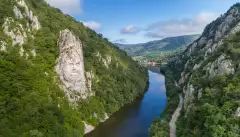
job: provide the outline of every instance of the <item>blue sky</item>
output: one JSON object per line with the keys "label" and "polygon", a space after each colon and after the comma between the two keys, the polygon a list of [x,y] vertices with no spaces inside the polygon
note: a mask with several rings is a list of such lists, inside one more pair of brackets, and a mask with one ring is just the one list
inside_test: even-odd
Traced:
{"label": "blue sky", "polygon": [[193,34],[200,34],[206,25],[228,10],[233,5],[240,0],[45,0],[52,5],[61,9],[63,12],[71,15],[79,21],[82,21],[87,26],[95,30],[96,32],[101,33],[112,42],[129,43],[139,43],[175,36]]}

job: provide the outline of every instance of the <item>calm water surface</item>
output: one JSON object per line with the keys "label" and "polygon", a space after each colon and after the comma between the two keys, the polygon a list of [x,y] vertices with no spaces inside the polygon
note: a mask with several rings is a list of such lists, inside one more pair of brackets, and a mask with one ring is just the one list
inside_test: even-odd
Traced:
{"label": "calm water surface", "polygon": [[148,129],[151,124],[152,121],[155,117],[160,116],[166,105],[166,101],[167,97],[166,98],[165,80],[164,76],[161,74],[155,69],[151,69],[151,72],[149,69],[149,88],[147,92],[145,93],[144,97],[138,99],[133,103],[124,107],[124,108],[120,109],[120,111],[111,116],[112,117],[105,122],[99,125],[94,131],[87,135],[85,136],[88,137],[147,137],[148,135]]}

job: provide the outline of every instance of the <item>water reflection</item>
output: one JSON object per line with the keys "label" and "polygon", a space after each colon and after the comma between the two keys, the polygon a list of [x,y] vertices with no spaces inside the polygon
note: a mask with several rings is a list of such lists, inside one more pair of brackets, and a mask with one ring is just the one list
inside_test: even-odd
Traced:
{"label": "water reflection", "polygon": [[106,122],[99,125],[94,131],[87,135],[85,136],[88,137],[147,137],[148,135],[148,129],[151,124],[152,120],[157,116],[160,116],[166,105],[166,101],[167,97],[166,98],[165,80],[164,76],[159,73],[156,73],[156,68],[154,72],[150,71],[149,72],[149,88],[148,90],[143,97],[138,99],[132,104],[128,105],[123,108],[118,112],[111,116],[111,118],[106,121]]}

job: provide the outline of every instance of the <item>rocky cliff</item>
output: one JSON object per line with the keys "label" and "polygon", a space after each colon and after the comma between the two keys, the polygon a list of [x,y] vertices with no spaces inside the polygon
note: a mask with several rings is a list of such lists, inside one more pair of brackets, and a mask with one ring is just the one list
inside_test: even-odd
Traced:
{"label": "rocky cliff", "polygon": [[181,59],[185,61],[184,69],[181,73],[181,80],[178,82],[184,86],[183,91],[185,95],[184,102],[184,108],[187,109],[189,105],[187,104],[191,103],[194,97],[194,92],[201,94],[201,89],[196,89],[191,82],[194,78],[195,72],[203,71],[204,77],[209,78],[218,75],[226,75],[235,74],[235,70],[237,70],[238,64],[238,60],[234,60],[231,58],[229,53],[225,53],[220,50],[220,48],[226,48],[224,42],[226,42],[226,39],[230,39],[231,36],[236,35],[240,30],[239,23],[240,25],[240,13],[239,4],[235,4],[229,11],[207,26],[204,31],[201,37],[192,44],[189,47],[182,56]]}
{"label": "rocky cliff", "polygon": [[208,25],[201,36],[196,41],[189,45],[186,51],[177,57],[177,60],[168,64],[175,64],[172,66],[182,66],[179,68],[176,67],[174,71],[180,70],[178,74],[179,76],[178,83],[181,87],[184,98],[183,103],[183,110],[181,118],[178,123],[178,136],[232,136],[236,137],[240,135],[239,128],[240,130],[238,111],[240,105],[239,78],[239,59],[240,55],[239,50],[240,46],[239,43],[240,26],[239,28],[240,20],[240,4],[238,3],[233,6],[224,14]]}
{"label": "rocky cliff", "polygon": [[73,136],[80,136],[91,131],[101,122],[105,121],[110,115],[118,110],[127,103],[131,102],[138,96],[144,93],[148,78],[147,71],[135,62],[101,35],[86,27],[82,23],[77,21],[69,15],[65,15],[58,9],[50,7],[44,0],[2,0],[0,3],[0,40],[0,102],[0,111],[1,115],[0,128],[0,136],[56,136],[60,137]]}
{"label": "rocky cliff", "polygon": [[59,76],[61,81],[63,82],[62,87],[66,94],[70,102],[73,102],[78,100],[81,98],[86,99],[87,95],[91,93],[86,87],[86,80],[85,75],[83,54],[82,43],[79,39],[74,36],[71,31],[67,30],[60,31],[60,35],[58,40],[58,44],[60,51],[60,55],[58,60],[57,61],[56,72],[57,72]]}
{"label": "rocky cliff", "polygon": [[[162,116],[162,120],[154,122],[150,129],[150,135],[153,136],[170,136],[189,137],[197,136],[200,137],[239,137],[240,133],[240,119],[239,115],[240,99],[240,49],[240,26],[239,28],[240,21],[240,3],[237,3],[230,8],[227,12],[205,27],[204,31],[200,37],[188,46],[188,48],[182,53],[173,56],[171,60],[164,66],[161,66],[162,71],[165,75],[168,100],[166,108]],[[183,96],[183,108],[180,116],[176,123],[177,130],[175,135],[170,132],[175,131],[173,126],[167,127],[162,124],[169,122],[170,125],[174,125],[171,120],[171,116],[175,116],[174,111],[179,109],[177,106],[179,101],[178,97],[180,92]]]}

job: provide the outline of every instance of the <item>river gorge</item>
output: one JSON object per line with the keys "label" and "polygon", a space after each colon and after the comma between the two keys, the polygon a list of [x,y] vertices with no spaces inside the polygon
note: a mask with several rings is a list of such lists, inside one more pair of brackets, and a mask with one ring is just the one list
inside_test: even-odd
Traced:
{"label": "river gorge", "polygon": [[90,133],[85,136],[87,137],[147,137],[148,135],[148,129],[155,117],[159,117],[163,111],[166,105],[166,101],[167,99],[166,94],[165,81],[165,77],[160,73],[159,69],[155,68],[149,68],[149,87],[144,96],[139,98],[134,102],[131,104],[125,106],[116,113],[111,116],[108,120],[103,123],[100,124],[95,130]]}

